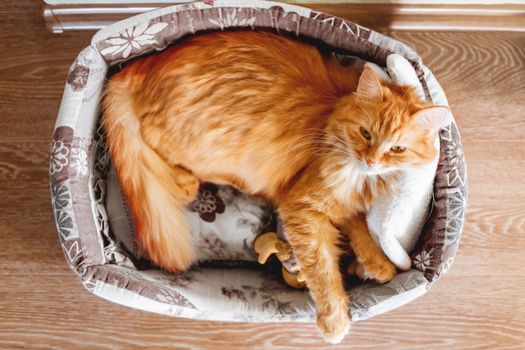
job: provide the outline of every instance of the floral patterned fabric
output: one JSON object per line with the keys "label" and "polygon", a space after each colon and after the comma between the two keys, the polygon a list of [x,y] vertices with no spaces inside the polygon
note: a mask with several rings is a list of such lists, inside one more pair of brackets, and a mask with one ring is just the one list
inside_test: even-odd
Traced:
{"label": "floral patterned fabric", "polygon": [[114,56],[121,55],[124,59],[128,57],[133,49],[139,49],[143,46],[147,45],[158,44],[158,43],[153,36],[163,30],[168,24],[160,22],[149,26],[147,22],[143,22],[131,28],[128,28],[121,32],[107,39],[107,43],[112,44],[100,52],[103,55],[107,55]]}
{"label": "floral patterned fabric", "polygon": [[[383,66],[389,53],[397,53],[408,59],[418,74],[428,101],[436,104],[447,105],[446,97],[434,76],[422,63],[418,55],[404,44],[346,20],[298,6],[257,0],[217,0],[212,3],[202,2],[172,6],[130,18],[103,29],[94,36],[91,45],[81,52],[69,72],[50,150],[51,201],[58,233],[67,261],[89,291],[111,301],[140,309],[176,316],[204,319],[243,321],[311,321],[315,319],[315,310],[307,291],[289,289],[273,273],[245,265],[235,268],[219,268],[201,267],[176,275],[168,275],[155,269],[138,254],[133,238],[133,224],[118,185],[98,124],[100,100],[109,66],[157,50],[161,50],[178,39],[199,32],[232,28],[256,29],[263,28],[307,37],[324,42],[338,54],[353,54]],[[421,295],[450,268],[460,239],[466,205],[466,167],[459,132],[453,123],[440,134],[441,155],[435,181],[432,214],[413,253],[413,269],[398,275],[386,285],[366,283],[349,290],[352,319],[362,320],[400,306]],[[225,260],[253,260],[249,248],[251,239],[271,221],[271,209],[264,203],[227,187],[203,183],[199,197],[188,209],[187,216],[204,262],[216,255]],[[241,233],[247,236],[238,247],[233,247],[225,237]]]}
{"label": "floral patterned fabric", "polygon": [[76,64],[69,73],[67,78],[67,82],[73,91],[80,91],[85,87],[89,73],[89,68],[81,64]]}
{"label": "floral patterned fabric", "polygon": [[199,189],[199,193],[197,199],[190,203],[189,207],[190,211],[198,213],[199,217],[203,220],[207,222],[211,222],[215,221],[217,215],[224,213],[225,209],[224,203],[220,196],[217,195],[218,190],[217,186],[211,183],[206,183],[201,185]]}

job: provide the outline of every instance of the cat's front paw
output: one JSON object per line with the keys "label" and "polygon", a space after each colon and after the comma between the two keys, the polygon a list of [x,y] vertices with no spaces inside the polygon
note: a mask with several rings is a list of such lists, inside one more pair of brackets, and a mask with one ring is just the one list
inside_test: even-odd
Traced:
{"label": "cat's front paw", "polygon": [[385,283],[389,281],[396,275],[397,271],[395,266],[384,256],[377,256],[361,262],[361,266],[364,271],[360,272],[360,266],[357,267],[356,274],[360,277],[366,279],[373,279],[380,283]]}
{"label": "cat's front paw", "polygon": [[344,309],[339,310],[328,314],[321,314],[317,316],[317,326],[322,334],[325,341],[335,344],[341,342],[348,333],[350,329],[351,322],[348,314],[348,310]]}

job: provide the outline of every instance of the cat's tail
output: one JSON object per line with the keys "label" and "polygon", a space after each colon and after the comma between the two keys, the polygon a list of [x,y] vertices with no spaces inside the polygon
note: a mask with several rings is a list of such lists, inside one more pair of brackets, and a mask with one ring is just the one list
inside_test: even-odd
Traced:
{"label": "cat's tail", "polygon": [[191,236],[191,232],[185,216],[185,208],[189,201],[188,194],[180,185],[181,180],[177,173],[176,168],[172,167],[164,160],[143,140],[139,121],[134,111],[133,101],[128,82],[117,75],[109,82],[104,100],[104,110],[103,125],[106,133],[107,141],[123,192],[128,202],[134,218],[138,242],[141,248],[154,263],[172,273],[181,271],[189,267],[197,259]]}

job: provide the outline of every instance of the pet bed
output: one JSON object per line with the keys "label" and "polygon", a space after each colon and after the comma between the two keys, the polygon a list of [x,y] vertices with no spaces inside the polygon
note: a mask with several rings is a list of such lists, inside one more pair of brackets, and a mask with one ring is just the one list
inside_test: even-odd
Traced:
{"label": "pet bed", "polygon": [[[142,14],[111,25],[95,34],[90,45],[80,53],[70,70],[54,132],[50,157],[50,169],[52,205],[60,241],[68,263],[88,290],[105,299],[134,308],[170,315],[198,319],[237,321],[315,321],[315,308],[306,290],[292,289],[276,278],[276,274],[253,266],[249,261],[254,259],[246,241],[238,247],[231,247],[224,243],[221,235],[236,235],[237,231],[259,233],[272,223],[271,209],[267,204],[228,187],[204,184],[197,199],[187,210],[194,235],[200,236],[200,251],[236,264],[236,267],[199,266],[178,275],[170,275],[151,267],[149,263],[137,257],[132,234],[116,234],[133,230],[133,224],[120,191],[99,126],[101,96],[109,70],[130,59],[162,49],[186,36],[208,31],[243,28],[271,30],[321,42],[338,54],[356,56],[384,67],[388,56],[395,53],[405,57],[415,69],[427,100],[438,105],[447,105],[446,97],[438,82],[414,51],[404,44],[349,21],[301,7],[272,2],[251,0],[217,0],[212,4],[208,1],[173,6]],[[412,255],[412,268],[395,276],[391,281],[382,285],[368,282],[350,289],[352,320],[362,320],[398,307],[424,294],[450,267],[459,243],[466,205],[466,168],[458,130],[454,122],[440,133],[440,156],[435,181],[430,215]]]}

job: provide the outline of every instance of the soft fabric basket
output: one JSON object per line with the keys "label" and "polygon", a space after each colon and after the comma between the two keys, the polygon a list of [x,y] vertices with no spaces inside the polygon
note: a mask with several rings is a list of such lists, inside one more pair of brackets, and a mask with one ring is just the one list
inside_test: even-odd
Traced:
{"label": "soft fabric basket", "polygon": [[[261,28],[295,35],[323,42],[337,53],[354,55],[384,67],[388,54],[396,53],[405,57],[414,67],[422,84],[427,100],[437,105],[447,105],[446,96],[437,81],[415,52],[404,44],[349,21],[301,7],[272,2],[251,0],[218,0],[211,4],[200,2],[173,6],[139,15],[114,24],[98,32],[88,47],[81,52],[70,70],[54,132],[50,158],[52,204],[60,240],[68,262],[88,290],[110,301],[136,308],[164,314],[199,319],[238,321],[314,321],[315,309],[307,291],[288,288],[267,271],[240,266],[233,268],[199,267],[178,275],[169,275],[130,258],[134,242],[116,239],[112,232],[124,223],[131,226],[129,215],[108,215],[115,204],[105,198],[119,196],[118,182],[113,178],[98,125],[101,98],[109,68],[129,59],[163,48],[181,38],[201,32],[234,28],[253,29]],[[434,199],[431,214],[413,254],[413,269],[398,275],[387,284],[366,283],[350,290],[352,319],[357,320],[365,319],[400,306],[424,294],[450,267],[459,243],[466,205],[466,168],[458,130],[454,122],[449,128],[442,130],[440,137],[441,154],[434,185]],[[222,201],[221,213],[228,213],[229,205],[237,205],[252,213],[250,206],[265,208],[263,204],[236,192],[214,188],[208,191]],[[196,212],[197,223],[202,229],[211,219]],[[256,214],[244,224],[252,228],[263,215]]]}

